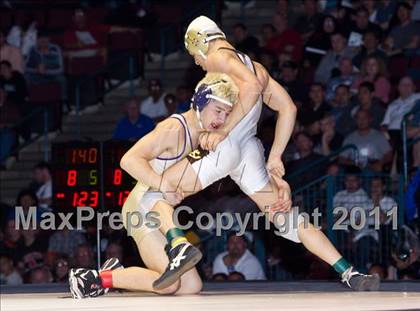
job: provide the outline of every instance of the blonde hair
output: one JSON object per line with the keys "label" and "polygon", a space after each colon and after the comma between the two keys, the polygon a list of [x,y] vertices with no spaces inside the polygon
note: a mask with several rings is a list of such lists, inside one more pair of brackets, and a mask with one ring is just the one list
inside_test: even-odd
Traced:
{"label": "blonde hair", "polygon": [[233,80],[227,75],[223,73],[208,72],[202,80],[196,85],[196,91],[200,86],[204,84],[208,85],[211,89],[213,94],[214,95],[221,98],[226,100],[234,105],[238,102],[239,96],[239,90],[237,86]]}

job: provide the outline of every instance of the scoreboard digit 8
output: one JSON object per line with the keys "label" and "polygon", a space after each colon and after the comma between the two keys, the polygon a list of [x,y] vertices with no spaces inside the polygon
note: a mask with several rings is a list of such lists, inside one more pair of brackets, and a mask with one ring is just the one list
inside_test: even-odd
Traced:
{"label": "scoreboard digit 8", "polygon": [[[132,188],[135,186],[135,180],[131,177],[119,167],[120,160],[125,152],[130,148],[132,144],[128,142],[115,141],[99,142],[80,142],[76,141],[68,143],[57,143],[52,146],[53,203],[56,208],[61,209],[69,209],[84,206],[88,206],[94,208],[100,207],[102,202],[105,209],[120,210]],[[103,196],[104,202],[100,201]],[[103,184],[101,181],[103,177]]]}

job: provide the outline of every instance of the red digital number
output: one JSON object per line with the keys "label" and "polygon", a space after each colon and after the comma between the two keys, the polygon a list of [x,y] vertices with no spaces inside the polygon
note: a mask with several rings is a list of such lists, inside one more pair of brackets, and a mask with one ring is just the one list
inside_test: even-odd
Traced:
{"label": "red digital number", "polygon": [[88,162],[91,163],[96,163],[97,161],[97,149],[95,148],[91,148],[89,149],[88,158]]}
{"label": "red digital number", "polygon": [[115,169],[114,173],[113,184],[119,186],[117,185],[121,185],[122,177],[122,173],[121,169]]}
{"label": "red digital number", "polygon": [[98,191],[93,191],[91,192],[90,201],[90,205],[88,206],[93,207],[97,207],[98,205],[98,199],[99,195]]}
{"label": "red digital number", "polygon": [[130,193],[130,191],[122,191],[124,192],[119,192],[118,199],[118,204],[119,206],[123,206],[123,205],[128,197]]}
{"label": "red digital number", "polygon": [[67,176],[67,185],[70,186],[75,186],[77,181],[77,171],[75,170],[69,170]]}

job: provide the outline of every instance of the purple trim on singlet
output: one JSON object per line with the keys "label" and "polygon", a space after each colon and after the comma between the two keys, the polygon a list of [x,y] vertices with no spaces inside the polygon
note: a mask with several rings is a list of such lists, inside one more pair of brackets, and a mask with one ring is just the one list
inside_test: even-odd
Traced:
{"label": "purple trim on singlet", "polygon": [[[181,124],[183,126],[185,135],[188,135],[190,140],[191,147],[192,147],[192,143],[191,138],[188,127],[186,125],[187,124],[185,118],[181,115],[175,115],[170,117],[171,118],[177,119]],[[179,158],[184,154],[186,146],[186,142],[187,140],[185,138],[182,151],[178,156],[167,158],[157,157],[158,160],[175,160]],[[185,122],[185,125],[181,120],[176,116],[181,116]]]}
{"label": "purple trim on singlet", "polygon": [[193,145],[191,135],[188,127],[187,122],[185,118],[182,114],[178,115],[183,119],[186,125],[187,125],[186,128],[188,134],[190,145],[192,151],[193,149]]}

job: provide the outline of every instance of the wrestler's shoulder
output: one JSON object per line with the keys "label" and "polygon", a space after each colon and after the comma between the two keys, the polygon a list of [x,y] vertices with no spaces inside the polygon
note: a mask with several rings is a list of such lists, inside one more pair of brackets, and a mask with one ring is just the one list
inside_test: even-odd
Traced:
{"label": "wrestler's shoulder", "polygon": [[172,117],[168,117],[157,124],[156,129],[161,130],[178,130],[183,128],[182,123],[177,119]]}

